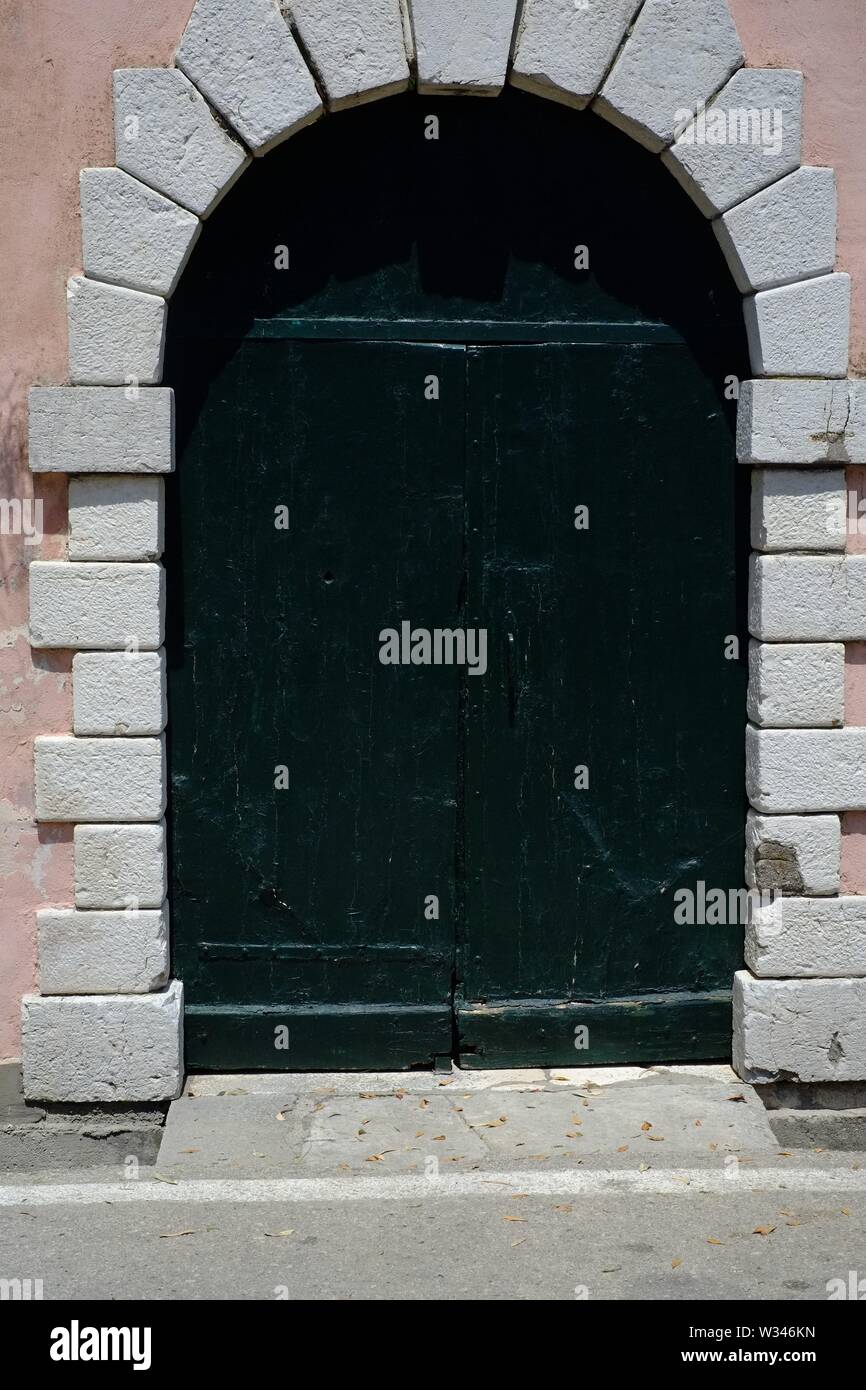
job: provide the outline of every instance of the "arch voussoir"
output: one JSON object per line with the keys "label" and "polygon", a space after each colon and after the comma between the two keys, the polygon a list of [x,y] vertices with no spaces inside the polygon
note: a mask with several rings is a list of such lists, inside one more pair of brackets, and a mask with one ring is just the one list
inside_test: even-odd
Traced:
{"label": "arch voussoir", "polygon": [[505,85],[517,12],[517,0],[479,0],[472,6],[443,6],[436,0],[408,0],[417,67],[417,88],[420,93],[495,96]]}
{"label": "arch voussoir", "polygon": [[837,199],[835,174],[831,168],[802,167],[737,205],[712,223],[738,289],[746,295],[832,272],[835,265],[837,230]]}
{"label": "arch voussoir", "polygon": [[249,162],[250,155],[217,119],[198,89],[177,69],[118,69],[114,74],[114,110],[116,165],[198,216],[206,217],[239,177]]}
{"label": "arch voussoir", "polygon": [[80,197],[84,272],[90,278],[166,297],[172,294],[200,233],[201,223],[198,217],[116,167],[82,169],[80,177]]}
{"label": "arch voussoir", "polygon": [[743,49],[725,0],[646,0],[592,108],[656,154],[672,144],[677,133],[677,112],[710,100],[745,61]]}
{"label": "arch voussoir", "polygon": [[328,108],[334,111],[403,92],[410,87],[411,77],[407,24],[401,0],[281,0],[282,11],[290,21],[323,92]]}
{"label": "arch voussoir", "polygon": [[313,77],[288,24],[272,0],[197,0],[176,55],[176,64],[235,131],[252,153],[260,156],[320,117],[324,108]]}
{"label": "arch voussoir", "polygon": [[712,99],[704,104],[689,98],[677,113],[678,135],[672,144],[662,152],[661,159],[706,217],[715,218],[799,167],[801,160],[804,75],[796,70],[740,68]]}
{"label": "arch voussoir", "polygon": [[611,0],[603,6],[577,6],[570,0],[524,0],[515,42],[510,81],[518,87],[581,109],[585,108],[598,92],[625,37],[640,0]]}

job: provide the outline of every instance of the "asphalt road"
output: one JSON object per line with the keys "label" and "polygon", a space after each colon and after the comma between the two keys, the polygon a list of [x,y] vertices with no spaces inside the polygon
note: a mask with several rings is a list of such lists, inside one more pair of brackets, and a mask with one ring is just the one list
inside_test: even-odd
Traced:
{"label": "asphalt road", "polygon": [[199,1078],[171,1109],[156,1166],[124,1165],[84,1171],[0,1175],[0,1279],[40,1280],[44,1300],[588,1300],[823,1301],[866,1284],[866,1154],[780,1147],[759,1097],[724,1067],[647,1072],[624,1068],[595,1073],[410,1075],[397,1077]]}

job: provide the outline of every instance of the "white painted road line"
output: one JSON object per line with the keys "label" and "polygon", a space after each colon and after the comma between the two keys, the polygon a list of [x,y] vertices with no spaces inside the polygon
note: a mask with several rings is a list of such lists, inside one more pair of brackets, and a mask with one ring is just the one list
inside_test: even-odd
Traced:
{"label": "white painted road line", "polygon": [[405,1175],[353,1178],[246,1180],[157,1180],[148,1175],[137,1181],[14,1185],[0,1186],[0,1207],[154,1203],[269,1203],[393,1201],[506,1195],[506,1190],[537,1196],[592,1196],[614,1192],[651,1195],[740,1195],[745,1192],[792,1191],[819,1193],[866,1193],[866,1170],[756,1169],[744,1167],[734,1176],[735,1170],[627,1171],[493,1172],[486,1174],[454,1174],[433,1178]]}

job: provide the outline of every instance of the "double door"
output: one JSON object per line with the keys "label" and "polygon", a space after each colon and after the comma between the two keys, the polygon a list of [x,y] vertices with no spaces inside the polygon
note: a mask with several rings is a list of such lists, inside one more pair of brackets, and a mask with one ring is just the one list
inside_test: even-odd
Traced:
{"label": "double door", "polygon": [[188,1066],[225,1069],[385,1068],[656,1061],[728,1055],[731,976],[741,957],[741,928],[676,923],[675,893],[742,885],[744,671],[727,640],[741,630],[742,497],[728,427],[715,390],[683,343],[456,343],[246,339],[215,378],[178,462],[168,560],[179,599],[170,653],[172,914],[177,972],[186,982]]}

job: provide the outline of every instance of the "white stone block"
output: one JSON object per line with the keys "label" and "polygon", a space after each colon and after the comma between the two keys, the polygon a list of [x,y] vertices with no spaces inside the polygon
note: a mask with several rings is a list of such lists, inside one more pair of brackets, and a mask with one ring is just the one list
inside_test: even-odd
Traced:
{"label": "white stone block", "polygon": [[847,492],[844,470],[790,469],[778,468],[756,469],[752,473],[751,517],[751,540],[753,548],[763,551],[828,551],[845,549]]}
{"label": "white stone block", "polygon": [[141,994],[162,988],[168,980],[169,965],[168,908],[164,906],[159,910],[81,912],[71,909],[45,909],[37,912],[39,989],[42,995]]}
{"label": "white stone block", "polygon": [[34,741],[37,821],[55,822],[141,822],[161,820],[165,810],[165,761],[164,740],[160,738],[82,738],[61,736],[38,736]]}
{"label": "white stone block", "polygon": [[418,90],[422,93],[457,93],[464,91],[477,95],[496,95],[504,86],[516,16],[516,0],[453,0],[446,6],[439,0],[409,0],[418,72]]}
{"label": "white stone block", "polygon": [[741,382],[737,418],[737,455],[740,462],[748,464],[768,464],[809,465],[834,462],[845,464],[866,462],[866,392],[858,380],[804,380],[751,380]]}
{"label": "white stone block", "polygon": [[762,376],[844,377],[848,371],[850,303],[850,276],[840,273],[823,276],[762,292],[744,301],[744,312],[749,343],[752,371]]}
{"label": "white stone block", "polygon": [[161,907],[167,892],[167,872],[165,822],[152,824],[77,824],[74,829],[75,905],[86,910],[137,907],[147,909]]}
{"label": "white stone block", "polygon": [[91,475],[71,478],[69,485],[69,558],[76,561],[137,561],[155,559],[162,555],[164,536],[164,484],[159,475]]}
{"label": "white stone block", "polygon": [[94,473],[171,473],[174,466],[174,402],[172,389],[159,387],[137,390],[130,387],[35,387],[29,392],[29,466],[33,472]]}
{"label": "white stone block", "polygon": [[164,624],[164,572],[159,564],[91,564],[48,561],[32,563],[30,567],[30,645],[39,648],[58,648],[116,650],[134,646],[153,650],[162,645]]}
{"label": "white stone block", "polygon": [[738,288],[747,294],[831,273],[836,263],[837,202],[835,173],[833,169],[805,167],[794,172],[729,211],[712,224]]}
{"label": "white stone block", "polygon": [[804,465],[824,463],[857,464],[866,463],[866,390],[860,381],[851,379],[844,381],[822,380],[754,380],[741,383],[737,423],[737,455],[741,463]]}
{"label": "white stone block", "polygon": [[706,108],[697,110],[671,148],[663,152],[662,161],[707,217],[715,217],[800,167],[802,130],[803,74],[793,70],[740,68]]}
{"label": "white stone block", "polygon": [[866,1080],[866,979],[758,980],[746,970],[735,974],[733,1004],[733,1066],[742,1079],[754,1083],[792,1080],[806,1082]]}
{"label": "white stone block", "polygon": [[110,386],[133,382],[148,386],[157,383],[162,376],[167,301],[163,298],[131,289],[77,276],[69,279],[67,287],[69,362],[70,381],[74,384]]}
{"label": "white stone block", "polygon": [[167,721],[165,655],[163,651],[140,651],[136,652],[78,652],[73,659],[73,728],[77,736],[130,736],[153,735],[161,733]]}
{"label": "white stone block", "polygon": [[198,215],[205,218],[242,173],[250,159],[240,144],[228,134],[192,83],[176,68],[117,69],[114,74],[114,105],[116,165]]}
{"label": "white stone block", "polygon": [[742,47],[725,0],[646,0],[593,108],[655,153],[672,144],[682,126],[684,110],[696,111],[698,102],[707,102],[744,62]]}
{"label": "white stone block", "polygon": [[836,815],[789,816],[764,816],[750,809],[747,816],[746,837],[746,881],[749,886],[767,892],[824,896],[838,893],[840,884],[841,822]]}
{"label": "white stone block", "polygon": [[119,168],[84,168],[80,173],[80,195],[84,270],[87,277],[136,289],[164,297],[171,297],[200,232],[202,223],[194,214],[158,193]]}
{"label": "white stone block", "polygon": [[302,46],[325,93],[329,107],[334,110],[401,92],[408,88],[410,77],[402,12],[400,0],[286,0],[286,7],[300,37]]}
{"label": "white stone block", "polygon": [[753,637],[770,642],[837,642],[866,640],[866,555],[753,555],[750,562],[749,629]]}
{"label": "white stone block", "polygon": [[592,4],[580,9],[572,0],[524,0],[510,80],[516,86],[563,102],[579,109],[584,108],[597,92],[619,48],[641,0],[605,0],[604,5]]}
{"label": "white stone block", "polygon": [[197,0],[176,55],[177,64],[255,153],[261,155],[316,119],[323,111],[315,83],[293,37],[287,21],[274,0]]}
{"label": "white stone block", "polygon": [[767,978],[812,977],[866,977],[866,896],[818,897],[790,897],[780,896],[771,901],[755,902],[746,931],[745,961],[755,976]]}
{"label": "white stone block", "polygon": [[768,644],[751,641],[749,651],[749,684],[747,705],[749,718],[760,727],[841,727],[844,721],[845,650],[843,643],[798,644],[794,643]]}
{"label": "white stone block", "polygon": [[746,739],[746,781],[748,800],[757,811],[775,814],[866,810],[866,729],[856,727],[837,729],[757,729],[749,725]]}
{"label": "white stone block", "polygon": [[71,1103],[158,1101],[177,1097],[183,1082],[183,989],[179,981],[173,981],[164,991],[143,995],[48,997],[29,995],[22,1000],[23,1089],[27,1099]]}

